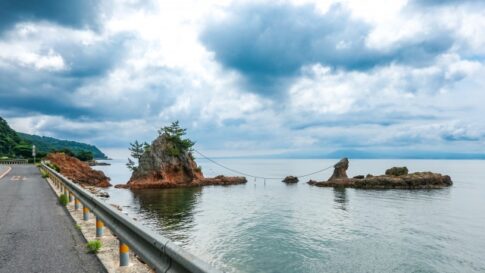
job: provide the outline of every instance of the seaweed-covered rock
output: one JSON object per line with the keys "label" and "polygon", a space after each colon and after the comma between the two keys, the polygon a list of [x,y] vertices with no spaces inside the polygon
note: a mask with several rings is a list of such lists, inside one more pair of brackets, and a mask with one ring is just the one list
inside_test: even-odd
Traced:
{"label": "seaweed-covered rock", "polygon": [[287,183],[295,183],[299,182],[299,181],[298,177],[292,176],[289,176],[285,177],[282,181],[282,182]]}
{"label": "seaweed-covered rock", "polygon": [[408,167],[393,167],[391,168],[386,170],[385,174],[387,175],[398,176],[407,175],[409,172],[407,168]]}

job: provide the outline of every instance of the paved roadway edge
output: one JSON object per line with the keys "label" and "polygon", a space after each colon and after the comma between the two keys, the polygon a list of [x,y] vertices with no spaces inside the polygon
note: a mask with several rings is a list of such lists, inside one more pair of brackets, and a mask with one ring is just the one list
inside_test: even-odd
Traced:
{"label": "paved roadway edge", "polygon": [[10,166],[8,166],[6,171],[2,174],[0,174],[0,180],[9,173],[12,169],[12,167]]}
{"label": "paved roadway edge", "polygon": [[[119,247],[117,238],[109,232],[109,230],[106,226],[105,231],[105,235],[100,239],[103,244],[102,250],[95,255],[102,265],[107,273],[133,273],[131,272],[151,273],[156,272],[145,264],[138,260],[130,250],[130,265],[124,268],[117,266],[119,257],[118,249]],[[78,213],[80,217],[75,216],[76,211],[72,211],[67,206],[63,208],[75,225],[77,225],[81,228],[78,228],[79,232],[86,242],[90,241],[88,237],[93,237],[96,232],[95,217],[90,211],[90,219],[88,224],[82,220],[82,205]],[[51,178],[43,178],[49,185],[55,196],[59,197],[62,193],[56,189]],[[86,225],[90,227],[88,231]],[[69,203],[68,206],[74,206]]]}

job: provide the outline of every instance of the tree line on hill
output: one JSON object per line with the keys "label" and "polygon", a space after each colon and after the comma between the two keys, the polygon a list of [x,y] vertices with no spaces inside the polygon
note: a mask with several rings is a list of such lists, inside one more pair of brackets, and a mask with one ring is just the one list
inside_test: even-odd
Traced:
{"label": "tree line on hill", "polygon": [[73,141],[61,140],[55,138],[19,133],[13,130],[4,119],[0,117],[0,158],[23,158],[30,159],[33,157],[32,152],[32,146],[36,145],[36,157],[41,158],[52,152],[63,152],[71,156],[73,156],[83,161],[87,161],[95,159],[107,159],[107,156],[103,153],[95,146]]}

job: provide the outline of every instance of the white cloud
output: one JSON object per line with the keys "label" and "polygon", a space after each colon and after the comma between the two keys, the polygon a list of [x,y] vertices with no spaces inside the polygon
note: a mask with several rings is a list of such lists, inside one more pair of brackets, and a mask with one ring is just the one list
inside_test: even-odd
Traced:
{"label": "white cloud", "polygon": [[[287,91],[282,89],[279,96],[267,97],[248,92],[248,87],[241,84],[241,75],[220,65],[214,56],[199,40],[200,31],[207,21],[226,16],[228,10],[247,1],[202,1],[186,0],[153,3],[147,8],[140,8],[135,1],[114,2],[99,31],[74,29],[44,22],[22,22],[0,37],[0,77],[7,80],[16,67],[24,68],[18,82],[23,97],[35,94],[30,88],[41,82],[51,97],[56,92],[63,102],[77,111],[72,113],[63,108],[54,113],[33,109],[26,111],[20,103],[0,112],[9,114],[8,121],[19,131],[87,141],[104,146],[124,146],[135,138],[149,141],[159,127],[178,119],[193,132],[200,146],[217,154],[271,153],[310,149],[328,149],[352,147],[391,147],[397,144],[426,150],[430,143],[458,150],[462,147],[475,151],[483,151],[484,129],[482,125],[485,112],[480,103],[484,100],[485,72],[483,58],[485,41],[483,9],[471,10],[465,6],[454,10],[446,7],[432,12],[423,12],[407,6],[407,1],[364,1],[358,0],[330,1],[294,0],[293,5],[315,4],[323,15],[334,2],[350,8],[352,17],[364,20],[371,29],[365,40],[369,48],[385,51],[408,41],[420,41],[443,30],[453,38],[452,47],[422,64],[415,64],[391,62],[365,71],[332,69],[318,63],[303,67],[292,79]],[[62,74],[78,69],[84,58],[74,58],[80,53],[68,50],[76,45],[75,51],[85,50],[90,63],[101,57],[93,53],[104,47],[103,56],[118,48],[118,42],[111,44],[121,36],[119,44],[121,53],[106,61],[109,65],[93,77]],[[347,49],[353,40],[340,40],[336,48]],[[4,89],[0,89],[0,99],[15,101]]]}

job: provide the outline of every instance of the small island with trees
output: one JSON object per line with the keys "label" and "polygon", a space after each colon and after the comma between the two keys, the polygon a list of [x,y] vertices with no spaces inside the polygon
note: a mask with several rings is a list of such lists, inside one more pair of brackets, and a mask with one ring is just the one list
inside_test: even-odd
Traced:
{"label": "small island with trees", "polygon": [[158,131],[158,137],[150,144],[136,141],[130,144],[131,155],[138,163],[129,158],[127,166],[132,172],[131,177],[127,184],[117,185],[115,187],[122,188],[138,189],[155,188],[195,187],[209,185],[226,185],[243,184],[247,182],[246,177],[228,177],[221,175],[211,178],[205,178],[200,167],[196,163],[192,153],[194,144],[192,140],[185,138],[186,132],[186,128],[181,128],[179,122],[177,121],[168,126],[164,127]]}

